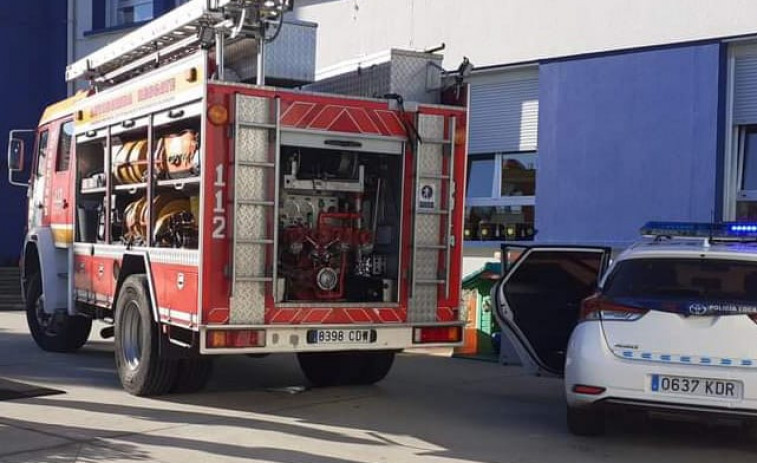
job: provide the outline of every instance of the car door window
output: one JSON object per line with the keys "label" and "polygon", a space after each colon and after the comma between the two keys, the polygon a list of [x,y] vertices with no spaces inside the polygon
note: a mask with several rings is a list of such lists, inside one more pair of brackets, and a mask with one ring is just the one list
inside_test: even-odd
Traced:
{"label": "car door window", "polygon": [[596,289],[598,276],[602,271],[605,255],[600,252],[553,250],[546,249],[527,253],[521,261],[515,265],[503,288],[504,301],[510,312],[510,320],[531,347],[539,362],[553,372],[562,373],[566,349],[570,335],[577,322],[581,301],[588,296]]}

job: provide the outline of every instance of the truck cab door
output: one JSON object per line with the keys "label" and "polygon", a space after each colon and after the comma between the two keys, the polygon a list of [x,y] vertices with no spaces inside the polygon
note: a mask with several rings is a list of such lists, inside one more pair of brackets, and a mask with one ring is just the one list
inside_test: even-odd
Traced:
{"label": "truck cab door", "polygon": [[34,160],[30,181],[30,187],[28,191],[28,229],[30,230],[48,224],[45,200],[45,196],[48,164],[49,139],[50,131],[48,126],[39,128],[36,138]]}
{"label": "truck cab door", "polygon": [[72,193],[71,159],[73,148],[73,122],[69,120],[60,124],[57,131],[57,142],[54,150],[50,150],[49,154],[55,157],[51,163],[52,167],[51,183],[50,216],[50,223],[55,243],[59,247],[68,246],[73,240],[73,218]]}
{"label": "truck cab door", "polygon": [[[512,345],[523,365],[530,373],[562,377],[568,342],[573,329],[577,324],[581,301],[593,293],[597,286],[599,278],[609,263],[610,249],[599,247],[518,246],[518,257],[510,264],[505,265],[506,271],[504,277],[493,287],[494,315],[505,337]],[[513,255],[513,249],[503,246],[503,256]]]}

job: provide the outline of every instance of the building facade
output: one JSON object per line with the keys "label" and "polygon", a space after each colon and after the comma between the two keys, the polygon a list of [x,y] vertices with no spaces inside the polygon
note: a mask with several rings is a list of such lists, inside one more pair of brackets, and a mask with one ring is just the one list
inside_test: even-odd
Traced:
{"label": "building facade", "polygon": [[[359,62],[388,47],[427,49],[445,43],[445,67],[453,70],[465,55],[476,67],[468,79],[470,130],[466,218],[466,270],[473,271],[492,258],[502,241],[518,240],[623,246],[636,239],[639,227],[647,220],[757,220],[757,38],[757,4],[743,0],[725,4],[713,0],[627,1],[485,0],[477,2],[394,0],[375,2],[364,0],[300,0],[296,12],[300,18],[319,23],[318,73],[326,73],[342,61]],[[344,34],[351,36],[348,42],[337,38]]]}
{"label": "building facade", "polygon": [[[43,109],[50,102],[66,96],[66,86],[62,77],[66,62],[66,39],[68,31],[66,2],[41,0],[29,0],[24,2],[4,2],[0,8],[0,37],[6,45],[0,49],[0,60],[5,63],[0,72],[0,80],[3,86],[3,100],[6,110],[0,114],[0,133],[6,141],[10,129],[32,129],[36,127]],[[0,185],[4,226],[0,227],[0,266],[15,266],[18,262],[24,234],[27,214],[26,201],[26,191],[22,188],[10,185],[6,179]],[[0,160],[3,178],[7,178],[7,158],[3,155]]]}
{"label": "building facade", "polygon": [[[451,0],[298,0],[288,18],[317,24],[316,77],[332,75],[347,62],[359,65],[393,48],[424,50],[444,46],[444,68],[453,69],[466,57],[476,66],[467,81],[470,126],[465,249],[470,271],[491,257],[501,241],[516,239],[622,245],[634,239],[639,225],[646,220],[757,219],[757,41],[750,40],[757,32],[757,2],[733,0],[726,6],[714,0],[625,1],[481,0],[473,3]],[[16,65],[6,71],[9,88],[34,88],[32,105],[22,92],[12,92],[24,114],[13,114],[13,125],[33,125],[43,105],[64,95],[63,67],[147,21],[162,14],[186,0],[72,0],[33,8],[34,19],[27,23],[8,20],[2,30],[25,45],[5,51]],[[10,260],[17,252],[26,211],[19,208],[10,213],[20,232],[9,232],[1,258]],[[13,204],[23,204],[21,189],[7,192],[19,196]],[[5,6],[9,18],[22,7]]]}

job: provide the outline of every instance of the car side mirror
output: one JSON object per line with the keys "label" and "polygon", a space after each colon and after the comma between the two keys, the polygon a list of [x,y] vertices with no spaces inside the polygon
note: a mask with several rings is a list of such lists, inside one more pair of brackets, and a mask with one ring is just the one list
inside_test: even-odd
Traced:
{"label": "car side mirror", "polygon": [[21,139],[14,138],[10,140],[8,151],[8,162],[9,170],[18,172],[23,170],[24,164],[25,142]]}

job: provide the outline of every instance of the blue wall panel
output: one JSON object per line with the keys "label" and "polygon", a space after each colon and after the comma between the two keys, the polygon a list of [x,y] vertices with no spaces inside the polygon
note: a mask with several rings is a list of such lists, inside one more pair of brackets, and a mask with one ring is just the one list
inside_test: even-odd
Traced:
{"label": "blue wall panel", "polygon": [[640,51],[546,63],[539,67],[539,165],[536,196],[536,224],[538,241],[603,242],[620,244],[637,238],[637,229],[646,220],[694,220],[707,221],[720,210],[717,174],[719,170],[718,121],[719,114],[721,53],[719,44],[699,45]]}
{"label": "blue wall panel", "polygon": [[15,128],[35,128],[44,108],[49,103],[65,97],[66,89],[64,78],[67,49],[67,1],[27,0],[23,2],[2,2],[0,9],[0,43],[4,44],[0,49],[0,88],[3,111],[0,112],[0,149],[0,222],[0,265],[16,265],[20,253],[26,220],[26,190],[10,186],[7,181],[7,162],[6,155],[8,130]]}

